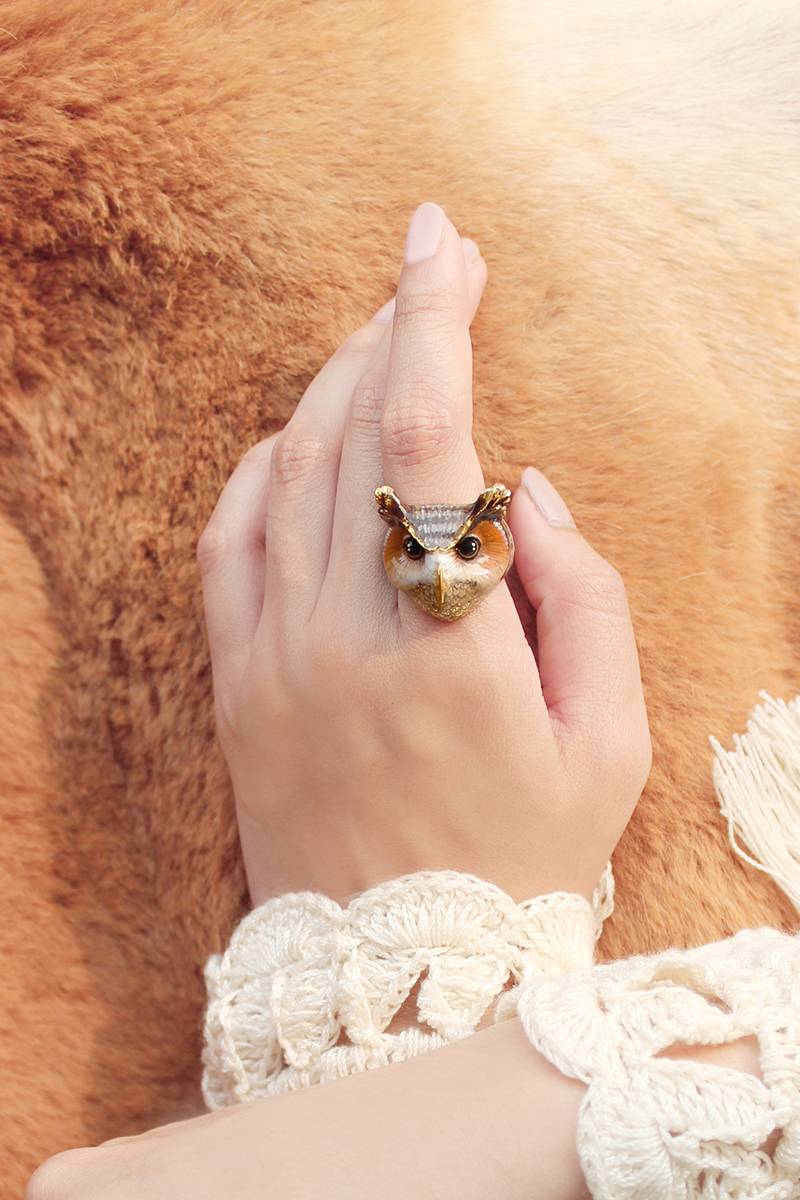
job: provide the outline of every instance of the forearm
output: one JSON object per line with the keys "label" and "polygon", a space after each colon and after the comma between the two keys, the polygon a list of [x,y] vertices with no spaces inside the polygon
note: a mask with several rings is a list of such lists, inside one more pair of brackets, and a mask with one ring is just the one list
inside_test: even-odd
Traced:
{"label": "forearm", "polygon": [[[585,1086],[562,1075],[529,1044],[518,1020],[511,1019],[441,1049],[391,1066],[250,1106],[254,1121],[266,1136],[267,1171],[281,1182],[281,1200],[326,1194],[347,1200],[356,1163],[359,1195],[379,1195],[384,1200],[420,1200],[447,1195],[470,1200],[583,1200],[588,1194],[575,1147],[578,1112]],[[754,1038],[718,1047],[675,1047],[674,1054],[758,1074],[758,1054]]]}
{"label": "forearm", "polygon": [[358,1196],[374,1195],[386,1200],[422,1200],[427,1197],[454,1196],[467,1200],[574,1200],[587,1195],[574,1143],[578,1109],[585,1088],[563,1076],[530,1046],[518,1021],[510,1020],[443,1048],[382,1069],[351,1076],[334,1083],[246,1106],[262,1110],[261,1127],[265,1131],[269,1173],[281,1180],[281,1200],[326,1194],[349,1200],[354,1167],[357,1163]]}
{"label": "forearm", "polygon": [[[483,881],[436,872],[399,879],[361,894],[344,910],[323,896],[290,895],[264,905],[242,921],[224,955],[209,960],[204,1093],[211,1108],[294,1091],[270,1110],[270,1145],[279,1177],[300,1171],[309,1196],[341,1158],[371,1179],[389,1171],[393,1190],[424,1195],[426,1173],[438,1163],[450,1194],[580,1198],[603,1174],[602,1197],[612,1196],[605,1182],[617,1172],[616,1140],[626,1172],[645,1169],[626,1159],[628,1140],[643,1121],[656,1140],[670,1130],[673,1087],[690,1142],[697,1131],[693,1111],[695,1088],[713,1108],[721,1101],[714,1089],[733,1087],[753,1101],[753,1086],[708,1074],[707,1066],[723,1065],[758,1077],[757,1047],[744,1036],[760,1029],[760,1016],[728,1015],[728,1000],[738,1009],[736,983],[775,969],[775,988],[785,992],[786,951],[795,949],[764,931],[703,948],[589,968],[604,906],[598,895],[597,907],[574,895],[550,894],[521,907]],[[759,1144],[779,1126],[766,1112],[767,1091],[757,1083]],[[320,1153],[300,1154],[309,1127],[327,1130]],[[494,996],[500,1023],[467,1037],[481,1012],[492,1013]],[[660,1054],[705,1064],[706,1072],[657,1064]],[[513,994],[502,995],[508,972],[523,981]],[[397,1013],[403,994],[413,1001]]]}

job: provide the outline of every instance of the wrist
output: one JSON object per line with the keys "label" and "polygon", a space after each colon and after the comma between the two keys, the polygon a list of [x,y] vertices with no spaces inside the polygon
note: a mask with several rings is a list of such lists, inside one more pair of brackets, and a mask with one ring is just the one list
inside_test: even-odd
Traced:
{"label": "wrist", "polygon": [[[563,891],[590,899],[605,864],[594,847],[592,854],[579,854],[564,845],[562,828],[543,826],[536,838],[537,852],[533,859],[520,851],[522,830],[488,826],[477,832],[462,829],[461,810],[477,811],[485,808],[485,795],[478,784],[455,779],[421,815],[396,781],[377,780],[368,790],[333,778],[329,791],[346,797],[334,812],[327,806],[327,792],[310,783],[288,793],[277,784],[265,783],[263,774],[240,766],[235,770],[230,765],[243,860],[253,907],[273,897],[296,891],[315,891],[341,903],[382,882],[420,871],[455,871],[488,880],[519,903],[536,896]],[[432,807],[439,814],[432,830]]]}
{"label": "wrist", "polygon": [[205,968],[209,1002],[206,1010],[203,1093],[210,1108],[313,1085],[406,1059],[472,1035],[486,1013],[508,1016],[509,987],[532,973],[546,979],[592,964],[595,943],[612,903],[609,871],[593,905],[577,894],[552,893],[518,904],[501,889],[478,877],[451,871],[419,871],[365,890],[343,906],[323,893],[289,892],[258,906],[239,923],[223,953],[210,956]]}

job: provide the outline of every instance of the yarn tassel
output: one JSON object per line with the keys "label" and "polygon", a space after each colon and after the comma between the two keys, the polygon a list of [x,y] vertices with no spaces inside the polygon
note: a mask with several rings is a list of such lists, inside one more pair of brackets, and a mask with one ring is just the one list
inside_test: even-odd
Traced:
{"label": "yarn tassel", "polygon": [[734,750],[726,751],[714,736],[709,739],[714,752],[713,779],[722,814],[727,819],[729,841],[735,853],[747,863],[772,877],[800,911],[800,694],[788,704],[762,691],[758,694],[763,702],[753,710],[743,735],[734,735]]}

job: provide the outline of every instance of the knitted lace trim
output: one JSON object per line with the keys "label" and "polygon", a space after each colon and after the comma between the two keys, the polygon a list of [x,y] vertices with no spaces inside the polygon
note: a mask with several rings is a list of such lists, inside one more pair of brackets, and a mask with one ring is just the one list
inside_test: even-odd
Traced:
{"label": "knitted lace trim", "polygon": [[[591,964],[603,922],[613,909],[613,877],[608,866],[591,902],[573,893],[552,893],[517,904],[504,891],[474,876],[450,871],[422,871],[373,887],[343,907],[325,896],[309,892],[286,894],[257,907],[240,922],[225,952],[210,957],[204,970],[209,998],[205,1022],[203,1094],[209,1109],[323,1082],[410,1057],[473,1033],[485,1011],[508,984],[521,980],[533,966],[546,977]],[[392,1033],[387,1028],[418,984],[416,1024]]]}
{"label": "knitted lace trim", "polygon": [[[588,1083],[579,1118],[578,1151],[593,1200],[796,1200],[800,1195],[800,938],[769,929],[746,930],[725,941],[685,951],[673,950],[574,971],[557,979],[534,974],[498,1002],[498,1020],[518,1012],[531,1043],[563,1073]],[[750,1035],[758,1037],[762,1078],[726,1068],[658,1055],[676,1043],[722,1044]],[[776,1130],[782,1133],[772,1156],[758,1150]]]}

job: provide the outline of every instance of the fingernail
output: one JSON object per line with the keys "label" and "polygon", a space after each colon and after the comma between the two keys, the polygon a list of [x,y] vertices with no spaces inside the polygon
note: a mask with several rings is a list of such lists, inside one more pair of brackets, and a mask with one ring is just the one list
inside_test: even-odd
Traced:
{"label": "fingernail", "polygon": [[480,251],[478,246],[471,238],[462,237],[462,244],[465,262],[468,267],[478,260],[480,256]]}
{"label": "fingernail", "polygon": [[521,482],[526,492],[540,513],[551,526],[576,528],[574,520],[566,504],[554,487],[541,472],[532,467],[526,467],[522,474]]}
{"label": "fingernail", "polygon": [[445,215],[442,209],[433,202],[424,202],[416,209],[410,221],[405,242],[404,257],[406,264],[412,265],[432,256],[438,248],[443,236]]}
{"label": "fingernail", "polygon": [[388,323],[392,321],[396,301],[394,296],[388,301],[373,315],[372,320],[382,323]]}

